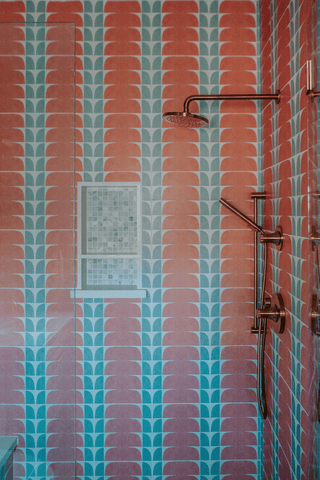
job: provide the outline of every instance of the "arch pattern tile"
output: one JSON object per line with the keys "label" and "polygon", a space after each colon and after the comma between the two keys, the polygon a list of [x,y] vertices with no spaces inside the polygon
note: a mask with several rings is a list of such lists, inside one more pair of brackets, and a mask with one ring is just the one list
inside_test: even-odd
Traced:
{"label": "arch pattern tile", "polygon": [[[253,233],[234,217],[223,212],[221,223],[221,267],[223,289],[221,293],[221,358],[224,362],[221,368],[221,402],[223,406],[221,410],[221,458],[223,462],[220,472],[231,478],[237,478],[239,473],[247,478],[255,478],[260,469],[257,452],[257,440],[258,422],[255,402],[256,396],[253,388],[255,384],[255,339],[250,332],[252,321],[252,290],[253,286],[252,265],[253,251]],[[250,216],[250,193],[257,188],[258,181],[257,172],[257,110],[254,102],[247,101],[239,102],[222,102],[220,109],[220,126],[223,130],[220,136],[221,145],[220,154],[221,196],[230,200]],[[219,38],[220,42],[220,68],[223,72],[220,77],[221,93],[247,92],[253,94],[256,90],[256,49],[254,45],[256,38],[255,5],[251,2],[222,2],[220,6]],[[241,62],[238,56],[241,50]]]}
{"label": "arch pattern tile", "polygon": [[[2,332],[0,353],[2,366],[0,379],[1,391],[0,401],[1,417],[1,433],[9,435],[14,431],[19,433],[19,442],[22,448],[18,453],[20,460],[24,461],[23,450],[26,445],[26,430],[25,397],[24,393],[25,385],[26,366],[24,362],[25,326],[24,318],[26,314],[24,288],[25,259],[24,214],[24,196],[26,179],[23,158],[24,153],[22,132],[17,133],[16,127],[23,129],[25,112],[23,83],[24,83],[23,71],[25,67],[24,55],[24,46],[20,43],[18,49],[16,44],[24,38],[24,33],[18,26],[10,27],[3,25],[2,32],[7,35],[8,42],[2,45],[0,58],[3,75],[1,82],[1,111],[0,115],[1,129],[1,142],[4,147],[1,151],[1,165],[0,172],[3,212],[1,216],[1,255],[3,260],[1,264],[1,328]],[[21,21],[24,17],[12,7],[6,12],[5,17],[7,22]],[[19,465],[20,474],[24,474],[24,465]]]}
{"label": "arch pattern tile", "polygon": [[279,109],[265,108],[262,116],[264,168],[264,187],[273,200],[265,202],[265,212],[270,228],[281,222],[288,236],[280,256],[274,252],[272,259],[272,270],[268,283],[270,290],[283,292],[288,317],[286,333],[280,337],[272,334],[267,345],[267,370],[270,376],[268,402],[273,413],[264,424],[264,478],[307,478],[315,476],[314,449],[309,447],[315,442],[311,416],[314,381],[314,367],[315,341],[311,335],[308,316],[307,269],[308,230],[307,219],[308,214],[307,197],[307,117],[307,98],[305,94],[305,64],[306,60],[307,22],[312,1],[295,2],[291,1],[281,2],[274,1],[263,5],[261,14],[262,36],[262,83],[266,89],[271,83],[272,88],[280,88],[283,96]]}
{"label": "arch pattern tile", "polygon": [[[162,111],[181,110],[184,98],[193,93],[256,91],[258,70],[258,2],[216,0],[194,1],[26,1],[0,2],[3,22],[56,22],[57,27],[33,36],[31,25],[25,29],[26,38],[20,39],[21,29],[13,27],[11,61],[5,64],[13,85],[8,86],[6,109],[11,120],[3,126],[11,147],[1,152],[1,177],[7,191],[2,231],[11,260],[1,265],[1,280],[11,291],[2,303],[3,317],[13,316],[15,328],[6,340],[12,360],[1,347],[1,355],[8,361],[8,374],[0,380],[12,389],[1,393],[1,418],[7,417],[3,432],[20,434],[20,448],[17,454],[16,478],[74,478],[75,440],[77,479],[104,478],[156,478],[261,479],[260,423],[257,413],[255,390],[255,337],[249,334],[252,320],[252,233],[224,211],[221,217],[218,199],[222,194],[250,215],[250,192],[259,186],[258,111],[254,103],[193,102],[192,109],[208,116],[211,126],[201,130],[182,130],[162,122]],[[300,214],[303,210],[300,186],[303,172],[299,170],[304,123],[295,105],[303,98],[296,89],[292,100],[285,102],[279,111],[268,105],[264,110],[264,183],[275,199],[264,204],[268,229],[281,216],[290,238],[283,257],[273,255],[269,291],[277,286],[294,293],[285,299],[294,315],[290,338],[269,341],[268,364],[274,379],[269,400],[273,413],[281,406],[282,422],[265,424],[265,469],[275,475],[306,468],[305,457],[299,453],[299,425],[307,432],[297,399],[306,399],[298,390],[301,373],[296,366],[306,358],[298,333],[305,327],[298,322],[300,304],[298,274],[303,265]],[[143,286],[149,291],[146,300],[77,299],[75,306],[75,338],[73,305],[68,296],[73,282],[72,243],[73,155],[76,181],[140,181],[142,186],[143,253]],[[292,95],[292,64],[287,58],[294,53],[296,86],[303,63],[292,44],[303,46],[301,10],[273,2],[261,12],[262,25],[275,32],[269,42],[262,27],[262,76],[267,88],[280,77]],[[75,22],[75,130],[70,119],[73,51],[70,37],[57,25],[61,22]],[[44,58],[48,72],[42,79],[43,68],[29,63],[15,67],[31,51]],[[283,443],[277,464],[276,439],[291,438]],[[45,128],[36,126],[41,115],[45,115]],[[69,405],[76,406],[77,429]],[[9,399],[17,389],[20,393],[15,401]],[[32,445],[33,428],[38,444]],[[279,51],[281,67],[276,67]],[[289,362],[290,348],[295,354]],[[275,395],[276,381],[281,387]],[[75,151],[70,151],[75,136]],[[20,79],[20,69],[27,73]]]}

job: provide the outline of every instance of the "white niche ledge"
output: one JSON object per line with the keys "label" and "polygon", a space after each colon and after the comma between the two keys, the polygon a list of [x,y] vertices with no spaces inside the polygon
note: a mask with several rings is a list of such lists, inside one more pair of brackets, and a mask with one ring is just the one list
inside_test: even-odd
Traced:
{"label": "white niche ledge", "polygon": [[130,298],[147,298],[147,289],[125,290],[96,290],[78,289],[74,289],[70,291],[70,298],[103,298],[105,299],[110,298],[114,299],[115,298],[121,298],[125,299]]}

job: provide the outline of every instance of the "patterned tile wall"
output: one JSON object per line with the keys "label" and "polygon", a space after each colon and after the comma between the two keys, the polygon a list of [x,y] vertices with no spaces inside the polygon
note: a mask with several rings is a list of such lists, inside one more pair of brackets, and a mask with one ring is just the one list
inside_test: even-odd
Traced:
{"label": "patterned tile wall", "polygon": [[[310,100],[307,104],[307,167],[309,194],[308,197],[308,229],[310,233],[318,230],[318,198],[313,194],[319,190],[318,159],[318,154],[319,104]],[[320,17],[318,20],[318,14],[319,2],[314,0],[312,4],[307,22],[307,28],[308,34],[306,44],[307,59],[312,60],[313,66],[313,84],[316,85],[315,90],[319,90],[317,68],[319,64],[318,60],[319,28]],[[318,418],[318,404],[317,397],[319,388],[318,347],[317,342],[312,336],[308,351],[310,355],[309,360],[309,364],[311,367],[309,377],[309,420]],[[318,298],[319,284],[319,260],[318,251],[313,242],[309,242],[308,255],[308,306],[309,312],[313,307],[314,299]],[[310,430],[309,441],[309,463],[314,463],[314,469],[317,469],[318,449],[319,444],[318,437],[318,421],[314,422],[310,421],[309,430]],[[311,328],[315,330],[315,322],[311,322]],[[314,432],[310,431],[314,428]]]}
{"label": "patterned tile wall", "polygon": [[311,1],[276,1],[261,2],[262,48],[262,84],[264,89],[271,85],[273,89],[281,88],[281,102],[278,109],[268,107],[262,112],[264,173],[263,183],[269,199],[265,203],[266,224],[271,229],[281,222],[285,235],[284,247],[280,254],[273,250],[271,259],[272,267],[268,282],[269,292],[282,292],[287,310],[287,324],[285,333],[279,337],[271,331],[267,341],[268,402],[272,414],[267,419],[264,426],[264,479],[289,478],[296,479],[317,477],[315,451],[316,441],[312,419],[315,395],[315,360],[317,353],[316,341],[310,332],[308,281],[308,198],[307,105],[305,66],[307,58],[307,30]]}
{"label": "patterned tile wall", "polygon": [[[181,110],[185,98],[192,93],[252,93],[258,90],[259,5],[252,0],[54,1],[0,1],[1,23],[1,131],[3,148],[1,153],[2,217],[1,309],[3,322],[0,355],[6,368],[1,374],[1,433],[20,435],[14,476],[18,479],[188,478],[257,480],[262,477],[261,426],[256,403],[256,338],[250,334],[253,308],[253,233],[227,211],[220,211],[218,200],[222,195],[248,214],[252,213],[251,191],[258,189],[259,152],[258,147],[259,109],[253,102],[201,102],[192,104],[192,111],[206,114],[211,124],[203,130],[173,128],[162,121],[162,112]],[[74,233],[75,187],[78,182],[142,182],[143,287],[149,292],[145,300],[69,299],[74,283]],[[273,268],[268,290],[277,285],[287,289],[286,304],[299,323],[301,282],[297,272],[301,270],[301,222],[290,198],[301,204],[299,147],[293,172],[289,159],[293,147],[287,139],[288,129],[278,127],[295,112],[297,127],[294,143],[302,144],[301,115],[289,98],[279,109],[271,105],[264,107],[265,183],[275,200],[266,202],[266,226],[271,228],[275,213],[285,210],[284,228],[291,236],[282,257],[272,256]],[[283,422],[276,426],[277,417],[266,423],[265,468],[276,473],[304,466],[298,443],[304,416],[297,401],[301,371],[281,370],[293,344],[297,359],[303,359],[303,345],[292,327],[284,337],[269,342],[269,367],[282,388],[268,397],[274,416],[280,403]],[[265,90],[277,89],[275,57],[279,40],[284,82],[292,89],[288,75],[288,35],[299,39],[302,9],[282,10],[272,1],[269,8],[262,2],[261,28],[263,52],[262,71]],[[284,436],[292,441],[281,450],[278,468],[276,447]],[[275,24],[283,17],[291,26],[275,29]],[[266,39],[264,25],[272,32],[271,40]],[[277,163],[279,151],[285,161]]]}
{"label": "patterned tile wall", "polygon": [[[226,389],[221,395],[221,402],[225,403],[221,409],[221,442],[223,446],[229,443],[231,434],[235,441],[222,451],[222,458],[241,458],[242,462],[226,462],[222,465],[221,472],[235,478],[241,473],[256,478],[260,472],[260,453],[258,449],[259,440],[257,434],[259,418],[257,418],[255,385],[256,361],[255,337],[251,333],[253,309],[253,276],[253,233],[250,229],[244,228],[243,223],[232,215],[224,215],[228,212],[222,211],[221,236],[221,311],[220,341],[222,346],[221,355],[223,362],[221,373],[225,375],[221,381],[221,386]],[[223,143],[220,149],[220,183],[222,196],[231,201],[247,214],[252,216],[253,210],[251,192],[257,190],[258,178],[257,122],[258,118],[257,105],[252,101],[222,102],[220,109],[221,120],[220,125],[221,130],[220,139]],[[224,28],[219,38],[225,42],[220,49],[221,60],[220,67],[223,72],[220,78],[221,93],[255,93],[257,89],[257,75],[255,7],[252,3],[232,3],[221,4],[220,11],[225,14],[220,21],[220,26]],[[237,57],[241,50],[241,58]]]}
{"label": "patterned tile wall", "polygon": [[4,333],[0,357],[4,360],[2,372],[1,399],[3,433],[16,433],[20,436],[15,473],[17,477],[50,478],[63,475],[73,475],[75,432],[75,403],[74,384],[75,380],[74,343],[74,307],[69,291],[73,284],[74,217],[73,213],[74,179],[74,25],[53,24],[47,29],[43,24],[19,23],[26,17],[17,12],[18,3],[1,4],[2,19],[12,23],[1,23],[1,61],[2,65],[1,88],[4,101],[1,108],[2,138],[5,147],[2,151],[1,176],[3,186],[1,199],[2,203],[1,230],[3,237],[3,258],[7,260],[2,267],[2,318]]}

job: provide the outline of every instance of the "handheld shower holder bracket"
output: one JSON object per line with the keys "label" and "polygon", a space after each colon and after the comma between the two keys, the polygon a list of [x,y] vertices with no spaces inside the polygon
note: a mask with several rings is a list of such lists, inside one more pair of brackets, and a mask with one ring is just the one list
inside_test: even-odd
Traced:
{"label": "handheld shower holder bracket", "polygon": [[260,243],[272,243],[276,245],[277,250],[281,251],[283,244],[283,233],[282,228],[279,224],[276,228],[275,232],[271,233],[261,233],[259,239]]}
{"label": "handheld shower holder bracket", "polygon": [[[269,308],[271,305],[271,298],[269,297],[265,297],[264,302],[264,306],[265,308]],[[259,332],[259,326],[253,326],[251,329],[251,333],[254,334],[258,334]],[[257,316],[258,318],[258,315]]]}

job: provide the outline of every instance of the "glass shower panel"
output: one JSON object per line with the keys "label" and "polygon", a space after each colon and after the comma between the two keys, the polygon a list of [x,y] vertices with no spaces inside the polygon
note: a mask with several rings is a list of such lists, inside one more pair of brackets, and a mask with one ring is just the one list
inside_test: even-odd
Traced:
{"label": "glass shower panel", "polygon": [[16,479],[71,479],[75,477],[75,323],[74,304],[70,297],[70,290],[74,288],[74,127],[75,29],[73,24],[1,23],[0,28],[0,145],[0,209],[0,310],[1,314],[0,359],[0,435],[18,436],[18,446],[15,456],[14,475]]}

